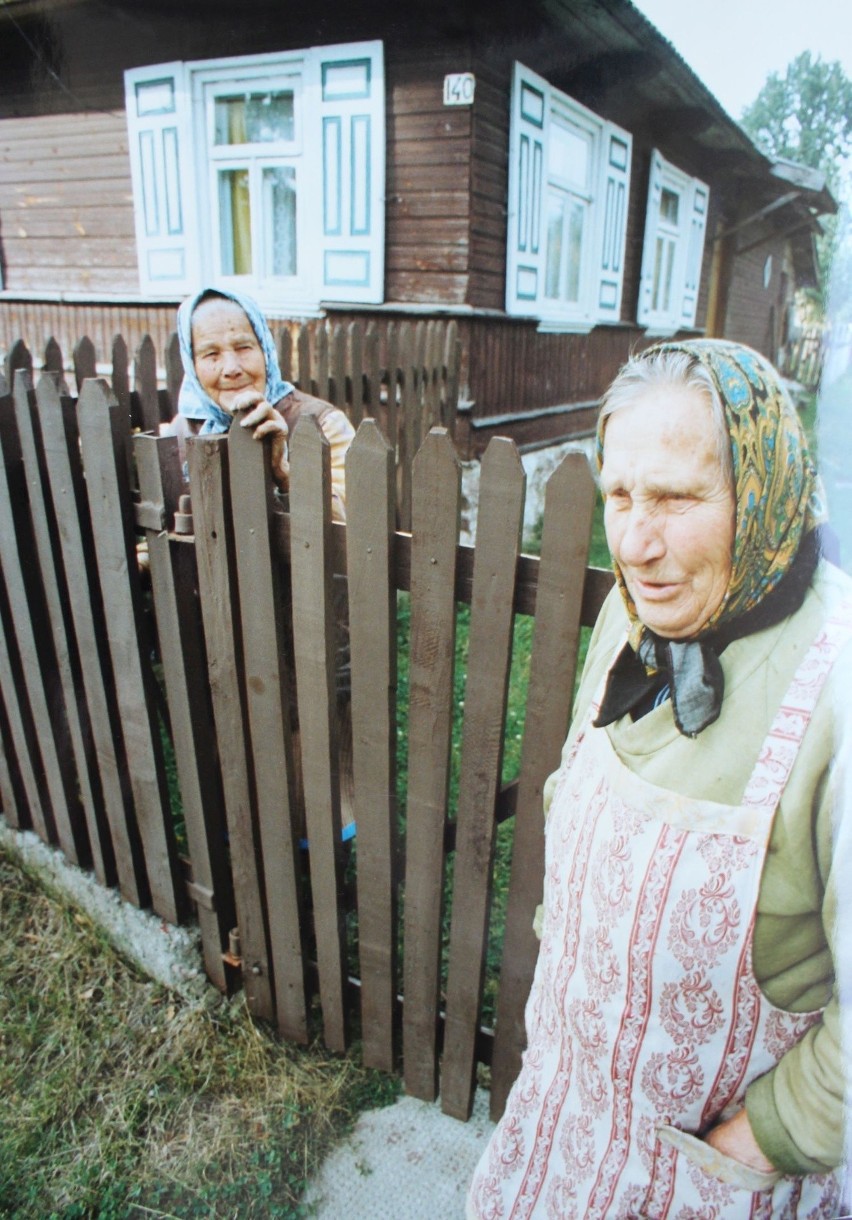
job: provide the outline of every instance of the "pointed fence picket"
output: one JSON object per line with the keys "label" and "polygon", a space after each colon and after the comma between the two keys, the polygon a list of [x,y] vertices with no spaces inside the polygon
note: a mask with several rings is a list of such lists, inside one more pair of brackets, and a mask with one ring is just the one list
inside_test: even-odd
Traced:
{"label": "pointed fence picket", "polygon": [[[584,457],[571,454],[549,481],[541,559],[519,554],[525,480],[515,446],[498,437],[484,455],[476,547],[459,545],[460,468],[446,427],[405,429],[412,532],[398,531],[397,450],[385,428],[407,397],[405,368],[425,367],[447,339],[437,326],[395,332],[392,350],[405,356],[381,419],[367,399],[377,349],[367,334],[360,347],[363,418],[347,459],[347,525],[331,523],[328,444],[310,417],[293,431],[289,502],[273,491],[266,453],[241,429],[187,443],[188,481],[175,438],[139,435],[130,443],[131,411],[141,410],[149,352],[136,361],[137,388],[114,394],[104,380],[85,378],[77,402],[61,392],[56,370],[42,376],[34,395],[23,372],[13,395],[0,386],[0,505],[11,523],[0,541],[0,791],[7,819],[61,848],[136,905],[151,904],[165,919],[198,918],[206,973],[224,991],[241,979],[252,1013],[275,1022],[283,1036],[303,1043],[312,1033],[316,992],[326,1045],[342,1050],[358,1028],[366,1062],[389,1071],[402,1066],[409,1094],[432,1100],[440,1088],[447,1113],[468,1116],[477,1061],[492,1060],[492,1111],[500,1111],[523,1046],[522,1014],[537,949],[530,925],[542,884],[541,792],[545,776],[556,766],[569,715],[580,624],[591,624],[612,579],[585,567],[594,490]],[[481,1029],[496,825],[509,817],[516,826],[495,1028]],[[514,616],[535,617],[520,777],[506,789],[500,781]],[[398,666],[408,669],[407,781],[398,793]],[[328,387],[352,386],[340,353],[353,350],[351,333],[331,335],[324,356]],[[181,852],[164,771],[165,752],[174,757],[182,805]],[[469,606],[469,642],[464,675],[456,673],[456,619]],[[450,801],[454,713],[462,728],[457,808]],[[348,622],[352,685],[340,684],[341,629]],[[343,811],[353,808],[357,830],[353,848],[342,843]],[[398,633],[398,601],[407,600],[408,639]],[[421,378],[420,390],[440,416],[440,395]],[[127,362],[117,341],[113,351],[119,385]],[[77,367],[91,370],[91,352],[78,344]],[[27,352],[17,349],[14,368],[27,369]],[[146,576],[135,547],[147,542]],[[293,358],[303,354],[302,332],[293,339]]]}

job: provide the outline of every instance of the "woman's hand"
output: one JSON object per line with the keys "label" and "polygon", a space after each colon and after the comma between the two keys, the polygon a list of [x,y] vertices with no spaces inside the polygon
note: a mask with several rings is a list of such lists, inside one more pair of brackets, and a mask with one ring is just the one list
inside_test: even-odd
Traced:
{"label": "woman's hand", "polygon": [[254,439],[261,441],[266,437],[271,437],[271,465],[273,476],[280,487],[285,491],[289,485],[288,443],[289,431],[287,423],[281,413],[254,389],[248,389],[242,393],[235,396],[230,409],[235,416],[239,413],[246,412],[239,420],[239,425],[252,431]]}
{"label": "woman's hand", "polygon": [[774,1171],[775,1167],[765,1156],[754,1137],[746,1111],[744,1108],[730,1119],[719,1124],[708,1132],[704,1138],[706,1143],[728,1157],[758,1171],[768,1173]]}

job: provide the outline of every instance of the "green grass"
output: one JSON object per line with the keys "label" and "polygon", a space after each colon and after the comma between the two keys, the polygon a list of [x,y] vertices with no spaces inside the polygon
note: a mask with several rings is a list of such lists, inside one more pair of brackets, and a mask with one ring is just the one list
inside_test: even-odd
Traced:
{"label": "green grass", "polygon": [[306,1050],[283,1044],[269,1029],[251,1019],[240,996],[229,1002],[210,989],[200,1000],[187,1000],[149,981],[119,957],[89,919],[53,897],[0,852],[0,1089],[4,1109],[0,1128],[0,1216],[22,1220],[140,1220],[144,1217],[296,1219],[310,1215],[301,1200],[305,1181],[361,1109],[389,1103],[399,1091],[396,1080],[358,1066],[358,1055],[333,1056],[318,1045]]}

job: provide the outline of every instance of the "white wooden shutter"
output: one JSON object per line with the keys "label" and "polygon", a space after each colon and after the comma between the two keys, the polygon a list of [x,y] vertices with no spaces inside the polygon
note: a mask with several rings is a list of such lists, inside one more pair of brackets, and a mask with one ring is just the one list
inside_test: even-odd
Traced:
{"label": "white wooden shutter", "polygon": [[511,108],[510,134],[506,304],[507,314],[528,315],[537,313],[543,294],[545,239],[543,221],[546,178],[546,145],[550,106],[549,86],[543,78],[516,62],[514,68]]}
{"label": "white wooden shutter", "polygon": [[130,70],[125,73],[125,93],[141,293],[151,296],[184,295],[196,286],[197,249],[193,234],[197,231],[196,218],[190,214],[194,199],[189,97],[184,64],[178,62]]}
{"label": "white wooden shutter", "polygon": [[658,150],[653,150],[651,157],[651,161],[644,236],[637,319],[639,325],[648,326],[653,322],[652,307],[656,243],[661,199],[664,161]]}
{"label": "white wooden shutter", "polygon": [[324,300],[380,304],[384,298],[385,195],[385,94],[382,43],[378,41],[325,48],[318,51],[317,111],[320,124],[321,175],[320,272],[321,295]]}
{"label": "white wooden shutter", "polygon": [[709,188],[697,179],[692,179],[688,198],[685,271],[680,322],[681,326],[691,328],[695,326],[709,200]]}
{"label": "white wooden shutter", "polygon": [[600,322],[616,322],[620,320],[624,273],[624,263],[631,163],[632,139],[629,133],[611,123],[606,123],[603,130],[600,187],[597,205],[602,214],[595,307],[596,320]]}

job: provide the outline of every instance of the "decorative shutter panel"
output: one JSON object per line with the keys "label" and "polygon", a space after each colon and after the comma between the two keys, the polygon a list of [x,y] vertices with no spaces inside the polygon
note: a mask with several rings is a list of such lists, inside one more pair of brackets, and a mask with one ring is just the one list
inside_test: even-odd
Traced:
{"label": "decorative shutter panel", "polygon": [[654,149],[651,159],[645,226],[637,318],[638,324],[646,326],[651,325],[651,309],[653,290],[656,241],[662,191],[663,160],[660,154]]}
{"label": "decorative shutter panel", "polygon": [[324,300],[380,304],[384,298],[385,188],[385,96],[382,43],[377,41],[326,48],[319,52],[318,113],[320,124],[321,171],[320,272],[321,296]]}
{"label": "decorative shutter panel", "polygon": [[689,193],[688,228],[685,234],[686,250],[684,287],[680,323],[682,327],[692,328],[695,324],[709,201],[709,188],[697,179],[693,179]]}
{"label": "decorative shutter panel", "polygon": [[151,296],[185,295],[195,287],[197,248],[192,234],[196,231],[196,218],[188,213],[194,199],[190,107],[184,64],[175,62],[126,71],[125,76],[125,93],[141,293]]}
{"label": "decorative shutter panel", "polygon": [[545,238],[543,231],[544,201],[546,181],[545,159],[550,106],[550,89],[545,80],[517,62],[514,66],[511,112],[509,167],[506,312],[515,315],[530,315],[538,312],[538,303],[543,297]]}
{"label": "decorative shutter panel", "polygon": [[624,259],[631,164],[632,138],[629,133],[611,123],[606,123],[602,137],[601,182],[598,207],[602,211],[601,240],[598,265],[599,271],[595,308],[596,320],[600,322],[616,322],[620,320],[624,272]]}

